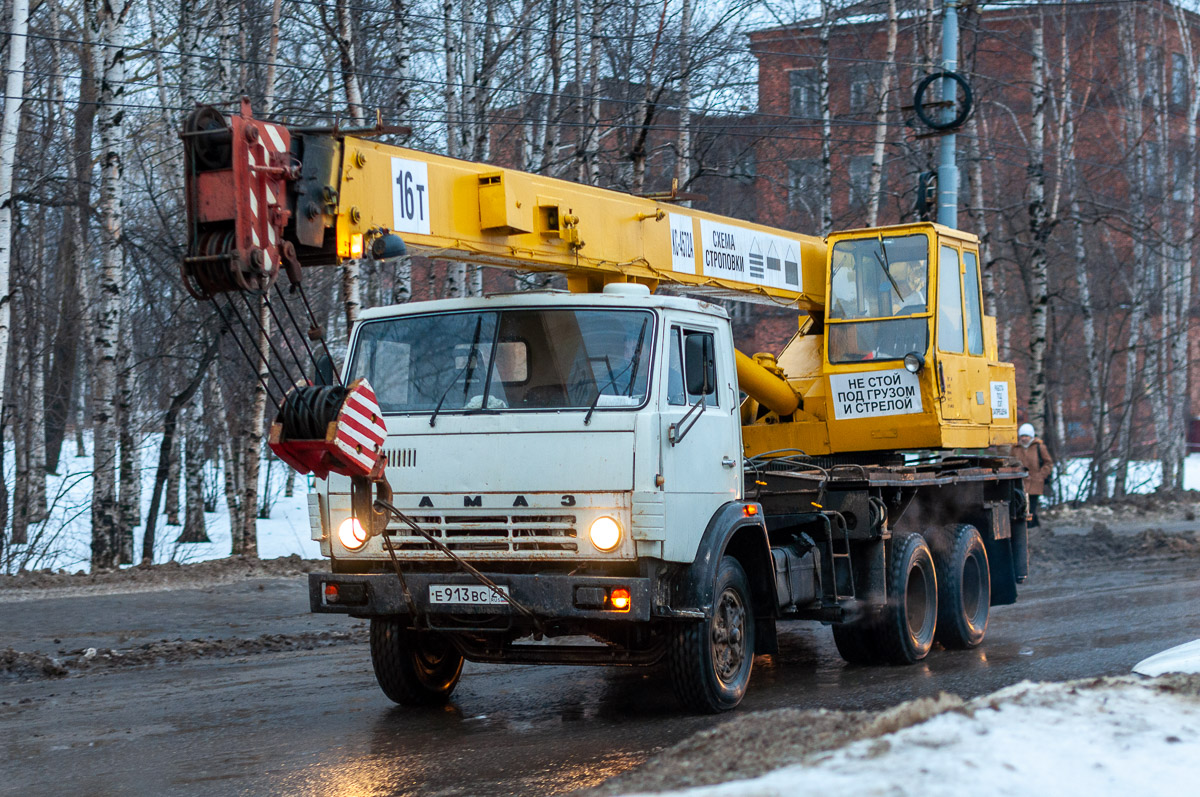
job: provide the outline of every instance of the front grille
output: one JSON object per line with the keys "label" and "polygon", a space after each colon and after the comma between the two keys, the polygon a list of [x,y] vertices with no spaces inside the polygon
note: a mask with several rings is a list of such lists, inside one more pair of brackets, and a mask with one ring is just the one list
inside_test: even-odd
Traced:
{"label": "front grille", "polygon": [[416,449],[410,448],[403,449],[388,449],[384,451],[387,459],[387,466],[394,468],[408,468],[416,466]]}
{"label": "front grille", "polygon": [[[576,520],[575,515],[523,513],[517,514],[459,515],[412,515],[410,519],[453,552],[469,554],[522,553],[532,556],[574,554],[578,552]],[[398,552],[437,551],[433,545],[405,525],[393,524],[388,528],[384,542]]]}

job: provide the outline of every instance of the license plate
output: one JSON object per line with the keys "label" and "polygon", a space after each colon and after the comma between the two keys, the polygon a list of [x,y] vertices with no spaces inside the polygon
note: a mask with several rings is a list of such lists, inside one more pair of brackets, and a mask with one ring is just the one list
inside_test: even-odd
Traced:
{"label": "license plate", "polygon": [[[508,605],[508,599],[497,594],[491,588],[480,585],[430,585],[429,590],[430,602],[434,604],[493,605]],[[499,590],[507,597],[508,587],[500,585]]]}

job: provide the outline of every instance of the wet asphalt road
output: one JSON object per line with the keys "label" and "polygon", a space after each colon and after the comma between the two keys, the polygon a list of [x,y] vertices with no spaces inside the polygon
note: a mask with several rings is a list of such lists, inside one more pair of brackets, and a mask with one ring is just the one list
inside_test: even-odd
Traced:
{"label": "wet asphalt road", "polygon": [[[98,672],[56,680],[0,683],[0,794],[541,795],[592,785],[635,766],[657,751],[721,720],[680,715],[664,681],[631,670],[470,665],[449,707],[427,711],[402,710],[389,703],[375,686],[365,645],[350,644],[306,652],[277,653]],[[994,609],[987,642],[977,652],[936,651],[918,667],[850,668],[837,657],[828,628],[792,622],[781,627],[782,655],[756,659],[753,683],[740,712],[782,707],[872,709],[944,690],[970,697],[1027,679],[1054,680],[1123,673],[1147,655],[1200,636],[1200,568],[1192,561],[1036,574],[1016,605]],[[308,615],[302,579],[196,590],[0,603],[0,646],[49,652],[86,645],[123,647],[161,638],[209,636],[226,637],[345,628],[352,620]]]}

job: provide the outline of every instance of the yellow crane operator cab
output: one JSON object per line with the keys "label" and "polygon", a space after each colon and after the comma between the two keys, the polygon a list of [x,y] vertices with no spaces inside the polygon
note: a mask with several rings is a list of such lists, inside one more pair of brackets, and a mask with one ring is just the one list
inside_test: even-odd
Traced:
{"label": "yellow crane operator cab", "polygon": [[929,224],[836,233],[830,239],[830,260],[827,310],[828,362],[833,365],[866,361],[901,360],[911,354],[928,361],[934,342],[938,351],[982,356],[985,352],[977,240],[972,236]]}
{"label": "yellow crane operator cab", "polygon": [[[1011,369],[997,362],[995,320],[983,315],[978,239],[970,234],[928,222],[867,230],[854,230],[832,234],[828,240],[829,261],[825,326],[825,367],[832,377],[831,390],[835,405],[839,386],[851,373],[905,371],[918,377],[920,399],[907,412],[893,408],[858,412],[848,404],[833,413],[833,420],[865,420],[867,416],[909,414],[908,425],[929,425],[926,445],[944,447],[960,445],[983,446],[996,443],[994,427],[1013,424]],[[975,426],[980,431],[968,440],[956,434],[947,436],[946,424]],[[898,384],[909,378],[902,374],[892,379]]]}

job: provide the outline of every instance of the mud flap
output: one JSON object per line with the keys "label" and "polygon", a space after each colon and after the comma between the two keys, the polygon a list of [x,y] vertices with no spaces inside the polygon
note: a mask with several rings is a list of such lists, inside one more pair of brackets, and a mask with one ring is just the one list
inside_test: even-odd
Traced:
{"label": "mud flap", "polygon": [[1017,583],[1024,583],[1028,575],[1029,561],[1027,521],[1023,520],[1018,521],[1013,520],[1011,530],[1011,542],[1014,576]]}
{"label": "mud flap", "polygon": [[1014,568],[1013,538],[997,540],[992,539],[990,535],[984,539],[988,559],[991,588],[990,606],[1015,604],[1017,597],[1016,580]]}

